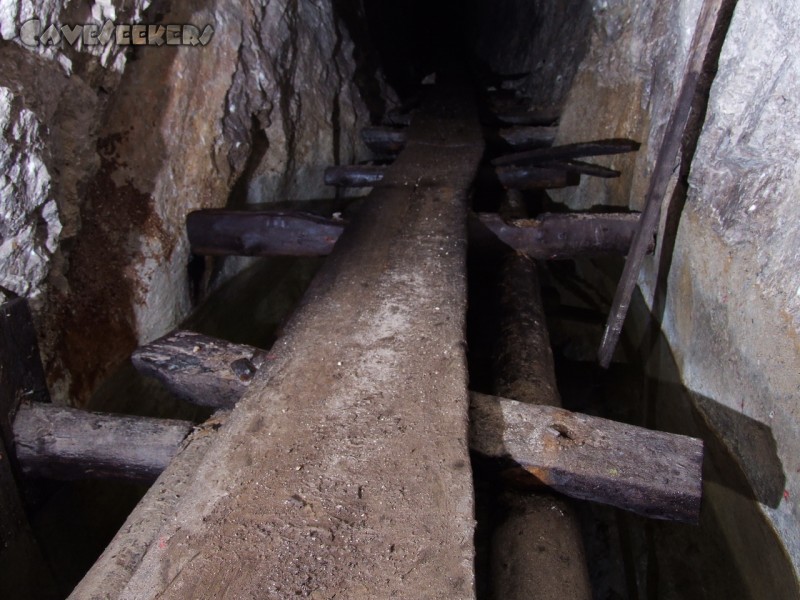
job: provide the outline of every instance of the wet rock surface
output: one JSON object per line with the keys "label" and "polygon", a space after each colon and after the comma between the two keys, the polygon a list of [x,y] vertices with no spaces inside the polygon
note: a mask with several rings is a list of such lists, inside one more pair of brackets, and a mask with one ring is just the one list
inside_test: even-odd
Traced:
{"label": "wet rock surface", "polygon": [[[797,573],[800,550],[797,497],[799,436],[795,395],[800,383],[800,354],[797,337],[800,307],[796,249],[800,243],[795,184],[798,170],[793,157],[799,113],[794,103],[798,65],[786,42],[796,29],[797,3],[771,3],[724,5],[730,19],[718,33],[725,35],[718,66],[704,75],[713,78],[706,113],[702,98],[694,117],[701,117],[684,139],[682,155],[676,160],[674,180],[665,203],[656,255],[646,260],[638,283],[650,313],[632,319],[652,320],[661,328],[676,365],[674,372],[665,366],[664,349],[639,329],[629,328],[635,347],[665,390],[676,376],[699,398],[694,405],[748,478],[761,512],[741,509],[741,519],[719,519],[731,552],[741,564],[754,564],[741,572],[746,585],[756,589],[766,581],[752,559],[753,547],[743,540],[757,537],[767,544],[783,544]],[[598,162],[624,172],[614,182],[586,178],[577,189],[552,191],[551,196],[575,209],[607,204],[640,210],[670,111],[674,103],[700,3],[693,0],[673,4],[621,1],[594,2],[594,23],[589,51],[579,69],[563,111],[557,144],[613,136],[633,138],[643,144],[637,155],[612,157]],[[735,427],[703,407],[709,402],[741,416]],[[769,443],[754,443],[748,419],[775,438]],[[730,495],[713,493],[708,497],[740,508]],[[768,541],[759,532],[773,527],[781,541]],[[726,506],[715,504],[718,515],[728,514]],[[779,499],[773,491],[782,485],[785,489]],[[616,280],[605,279],[611,291]]]}
{"label": "wet rock surface", "polygon": [[[206,1],[199,3],[99,3],[79,6],[61,2],[3,3],[0,88],[4,213],[0,259],[5,267],[0,291],[36,299],[36,314],[50,381],[57,401],[82,405],[100,380],[139,344],[167,332],[191,309],[184,220],[189,210],[235,204],[317,198],[334,193],[325,189],[321,174],[326,165],[352,162],[365,151],[356,134],[370,116],[360,92],[369,88],[373,106],[386,88],[375,69],[366,72],[354,56],[356,51],[342,15],[354,23],[352,3],[251,2]],[[189,23],[214,26],[214,36],[206,46],[189,47],[55,46],[28,48],[18,37],[20,25],[33,17],[47,23]]]}

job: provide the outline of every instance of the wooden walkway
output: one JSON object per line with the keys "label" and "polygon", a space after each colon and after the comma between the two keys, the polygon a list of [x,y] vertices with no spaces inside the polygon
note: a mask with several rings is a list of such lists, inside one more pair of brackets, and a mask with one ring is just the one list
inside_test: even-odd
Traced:
{"label": "wooden walkway", "polygon": [[465,349],[467,194],[484,149],[475,109],[464,101],[465,94],[444,90],[422,108],[409,129],[406,147],[339,241],[264,368],[218,432],[206,438],[199,431],[161,477],[71,598],[322,598],[367,599],[398,597],[455,599],[474,597],[472,480],[468,451],[468,400]]}

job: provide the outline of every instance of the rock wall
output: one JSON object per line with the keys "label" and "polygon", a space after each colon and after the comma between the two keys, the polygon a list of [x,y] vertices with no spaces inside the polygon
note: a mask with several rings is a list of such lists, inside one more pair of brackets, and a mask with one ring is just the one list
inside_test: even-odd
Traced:
{"label": "rock wall", "polygon": [[[798,401],[800,387],[800,200],[796,186],[800,172],[795,156],[799,150],[800,108],[796,100],[800,91],[800,60],[792,49],[800,21],[800,1],[738,3],[720,58],[719,70],[712,86],[707,116],[689,175],[689,193],[677,237],[667,288],[663,328],[673,347],[685,386],[770,428],[784,477],[782,498],[762,506],[784,541],[796,568],[800,572],[800,412]],[[774,469],[769,457],[754,451],[745,431],[727,433],[732,452],[740,457],[741,467],[757,490],[760,478]]]}
{"label": "rock wall", "polygon": [[110,1],[74,3],[63,0],[42,0],[34,3],[17,0],[1,0],[0,5],[0,140],[0,195],[3,205],[0,235],[0,299],[15,295],[29,297],[38,307],[42,304],[51,263],[57,259],[60,240],[74,237],[79,227],[78,209],[82,186],[98,163],[91,142],[103,104],[98,88],[114,88],[125,66],[126,54],[121,46],[53,45],[25,46],[18,35],[24,22],[38,18],[43,24],[69,22],[100,24],[110,18],[124,24],[140,17],[148,1],[127,2],[125,10],[118,10]]}
{"label": "rock wall", "polygon": [[474,49],[475,56],[482,67],[498,74],[525,76],[502,84],[519,90],[536,106],[543,108],[561,107],[571,86],[576,71],[588,49],[588,35],[592,22],[592,2],[588,0],[570,0],[555,2],[544,0],[509,0],[502,2],[491,0],[474,0],[464,3],[467,34]]}
{"label": "rock wall", "polygon": [[[358,11],[353,2],[279,0],[236,2],[232,0],[177,1],[17,2],[0,2],[4,42],[0,46],[0,164],[2,168],[3,219],[0,223],[0,291],[33,299],[52,393],[58,402],[83,405],[97,384],[138,345],[166,333],[191,310],[184,219],[189,210],[228,205],[233,187],[245,193],[234,201],[261,202],[333,196],[321,181],[324,166],[355,161],[364,151],[356,135],[370,116],[360,90],[370,88],[372,106],[381,101],[373,96],[387,90],[376,72],[365,74],[354,58],[355,48],[345,24],[336,13]],[[33,16],[46,23],[188,23],[215,28],[212,40],[206,46],[67,46],[31,47],[21,43],[19,26]]]}
{"label": "rock wall", "polygon": [[[798,519],[800,432],[797,397],[800,392],[800,253],[800,208],[797,192],[800,110],[796,101],[800,66],[794,52],[800,1],[737,3],[723,45],[702,131],[694,130],[697,147],[687,138],[662,219],[657,253],[647,260],[638,281],[647,314],[632,315],[632,322],[650,320],[663,334],[667,347],[647,342],[646,328],[628,327],[628,334],[661,390],[658,395],[662,413],[675,383],[682,383],[692,397],[694,415],[708,424],[742,472],[759,503],[760,517],[783,543],[796,575],[800,570],[800,529]],[[623,170],[623,177],[613,181],[585,179],[579,187],[551,194],[576,210],[604,204],[640,209],[669,114],[674,103],[701,1],[689,0],[671,3],[622,0],[595,0],[590,50],[580,66],[564,107],[558,141],[563,143],[607,137],[629,137],[643,142],[637,155],[608,158],[597,162]],[[748,586],[768,580],[772,573],[762,557],[763,530],[747,521],[756,518],[726,486],[709,482],[707,497]]]}

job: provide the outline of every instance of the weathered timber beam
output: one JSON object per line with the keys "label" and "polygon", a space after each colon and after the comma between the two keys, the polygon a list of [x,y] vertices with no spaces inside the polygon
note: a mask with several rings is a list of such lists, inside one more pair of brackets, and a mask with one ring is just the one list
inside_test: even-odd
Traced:
{"label": "weathered timber beam", "polygon": [[547,168],[562,169],[568,172],[603,178],[616,178],[620,176],[621,172],[617,170],[586,162],[573,160],[567,161],[548,161],[541,164],[541,166]]}
{"label": "weathered timber beam", "polygon": [[527,167],[509,166],[494,169],[494,175],[505,189],[529,190],[542,189],[554,189],[579,185],[581,175],[561,169],[538,167]]}
{"label": "weathered timber beam", "polygon": [[557,127],[535,126],[519,126],[513,127],[496,129],[492,128],[487,128],[484,132],[487,142],[495,146],[501,146],[516,151],[521,151],[551,146],[555,140],[558,128]]}
{"label": "weathered timber beam", "polygon": [[494,117],[497,121],[505,125],[514,126],[549,126],[554,124],[560,117],[560,112],[555,110],[540,110],[538,111],[523,109],[521,110],[509,110],[496,113]]}
{"label": "weathered timber beam", "polygon": [[[186,221],[192,252],[201,255],[283,256],[320,256],[329,254],[345,227],[345,223],[302,214],[290,214],[253,211],[205,210],[191,213]],[[635,232],[638,215],[580,214],[560,214],[544,215],[537,220],[521,220],[507,221],[495,214],[482,214],[471,220],[471,233],[477,242],[493,235],[515,249],[535,258],[550,259],[565,259],[614,253],[622,254],[627,250]]]}
{"label": "weathered timber beam", "polygon": [[508,457],[523,467],[545,485],[571,497],[612,505],[647,517],[693,523],[698,522],[702,490],[703,442],[698,439],[646,429],[564,410],[556,407],[534,405],[473,393],[471,397],[471,432],[470,445],[473,450],[490,457]]}
{"label": "weathered timber beam", "polygon": [[392,155],[397,154],[402,151],[407,142],[407,132],[401,129],[386,127],[380,127],[372,126],[361,129],[361,137],[366,146],[372,151],[378,154],[385,155]]}
{"label": "weathered timber beam", "polygon": [[525,164],[532,164],[555,160],[574,159],[583,157],[612,155],[637,151],[641,145],[637,142],[627,139],[608,139],[588,142],[577,143],[531,150],[507,155],[497,158],[492,161],[493,166],[503,166]]}
{"label": "weathered timber beam", "polygon": [[16,456],[24,473],[29,476],[66,480],[94,478],[144,482],[153,482],[177,453],[183,441],[193,428],[192,422],[94,413],[42,403],[30,403],[20,407],[13,425]]}
{"label": "weathered timber beam", "polygon": [[[545,484],[569,496],[601,502],[657,518],[692,521],[700,496],[686,495],[689,484],[699,486],[700,471],[694,451],[703,444],[697,440],[651,431],[550,407],[537,406],[473,393],[470,398],[473,411],[471,449],[493,458],[512,458]],[[201,340],[193,345],[190,339],[198,334],[177,333],[158,342],[159,363],[148,365],[146,373],[153,374],[188,401],[207,406],[231,407],[247,389],[250,380],[230,376],[229,366],[245,356],[259,355],[260,350],[200,336]],[[671,463],[670,470],[652,482],[643,481],[645,471],[651,467]],[[638,472],[632,469],[632,458],[637,452],[651,462],[641,464],[647,469]],[[650,450],[643,450],[634,444],[647,445],[663,457],[662,463],[650,458]],[[206,374],[202,384],[194,380],[197,373]],[[685,497],[692,500],[676,504],[672,500]],[[144,346],[137,354],[153,352]],[[253,375],[262,363],[252,364]],[[500,417],[508,417],[505,427]],[[173,351],[177,353],[171,361],[169,354]],[[221,377],[213,377],[219,368]],[[186,365],[187,352],[191,358]]]}
{"label": "weathered timber beam", "polygon": [[[466,438],[467,401],[464,347],[467,194],[484,149],[474,108],[458,101],[470,95],[443,90],[415,115],[407,146],[385,175],[397,184],[373,190],[316,276],[299,311],[294,313],[276,350],[275,377],[259,373],[193,475],[191,483],[130,574],[121,597],[197,598],[219,589],[231,597],[318,593],[330,597],[355,598],[388,595],[471,598],[474,594],[472,482]],[[391,556],[391,569],[376,568],[378,556]],[[371,427],[389,415],[399,426]],[[403,185],[426,177],[431,181],[418,187]],[[420,554],[433,547],[437,552],[423,561]],[[164,578],[164,564],[179,566]]]}
{"label": "weathered timber beam", "polygon": [[236,344],[188,331],[178,331],[137,349],[132,356],[132,363],[142,374],[156,378],[178,397],[190,403],[217,408],[232,408],[249,385],[254,375],[265,363],[269,356],[266,352],[251,346]]}
{"label": "weathered timber beam", "polygon": [[346,223],[305,213],[241,210],[210,209],[192,212],[187,217],[187,231],[192,253],[200,255],[277,256],[324,256],[330,254]]}
{"label": "weathered timber beam", "polygon": [[374,187],[380,183],[384,178],[386,171],[385,167],[370,165],[344,165],[328,167],[325,171],[324,180],[326,185],[342,187]]}
{"label": "weathered timber beam", "polygon": [[482,225],[501,241],[517,251],[533,258],[553,260],[571,259],[609,254],[624,254],[628,249],[635,233],[638,223],[639,214],[545,214],[536,219],[519,219],[507,221],[495,213],[482,213],[477,215],[472,224],[475,240],[485,237],[478,228]]}

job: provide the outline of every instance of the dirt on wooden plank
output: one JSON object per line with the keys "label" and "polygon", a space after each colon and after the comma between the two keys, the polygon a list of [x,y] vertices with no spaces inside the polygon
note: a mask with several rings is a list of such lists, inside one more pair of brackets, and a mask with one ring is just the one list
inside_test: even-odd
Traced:
{"label": "dirt on wooden plank", "polygon": [[[433,128],[412,126],[410,145],[393,168],[394,187],[376,191],[338,243],[276,347],[270,368],[260,372],[218,435],[171,517],[161,526],[119,596],[123,598],[448,598],[474,598],[473,497],[467,435],[467,378],[465,352],[466,267],[466,192],[483,151],[478,123],[455,116]],[[95,590],[102,592],[102,572],[93,572]],[[84,581],[82,593],[91,594],[92,581]],[[414,135],[425,138],[414,152]],[[458,114],[446,107],[440,112]]]}

